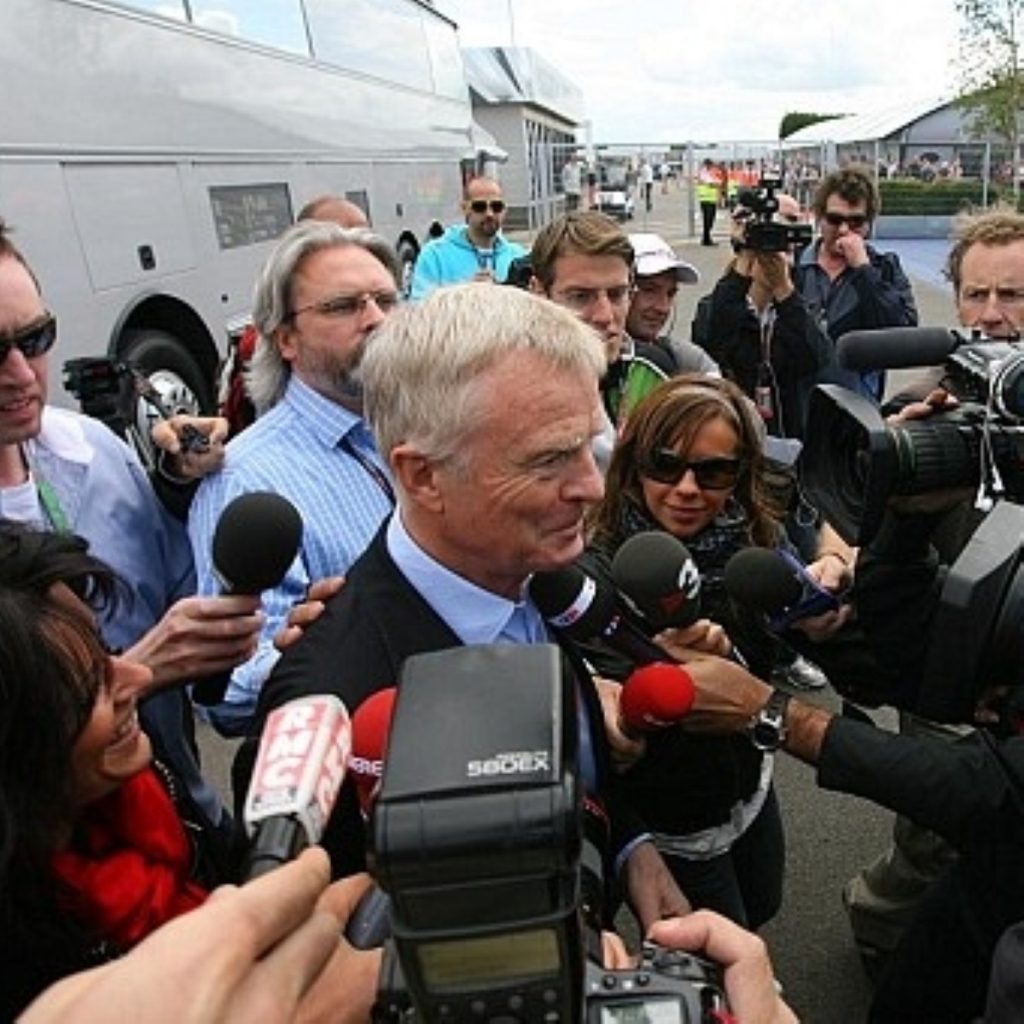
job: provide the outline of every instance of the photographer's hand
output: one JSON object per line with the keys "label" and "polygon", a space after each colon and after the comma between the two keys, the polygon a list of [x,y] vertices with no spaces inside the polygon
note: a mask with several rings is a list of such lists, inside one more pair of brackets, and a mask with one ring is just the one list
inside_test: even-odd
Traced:
{"label": "photographer's hand", "polygon": [[638,843],[630,853],[624,866],[625,888],[629,902],[640,923],[641,928],[646,931],[658,921],[667,918],[687,915],[692,910],[688,902],[652,841]]}
{"label": "photographer's hand", "polygon": [[723,967],[726,996],[731,1014],[743,1024],[797,1024],[798,1018],[779,995],[767,949],[762,939],[722,916],[706,910],[699,910],[685,917],[654,923],[646,937],[664,947],[705,955]]}
{"label": "photographer's hand", "polygon": [[[197,417],[185,415],[177,415],[165,420],[158,420],[151,429],[151,438],[155,446],[164,453],[165,469],[172,477],[184,480],[196,480],[219,470],[225,458],[225,443],[229,430],[228,421],[222,417]],[[194,437],[199,443],[190,443]]]}
{"label": "photographer's hand", "polygon": [[794,288],[791,278],[789,265],[785,253],[767,252],[757,253],[757,258],[754,271],[754,278],[759,281],[774,301],[783,301],[793,294]]}

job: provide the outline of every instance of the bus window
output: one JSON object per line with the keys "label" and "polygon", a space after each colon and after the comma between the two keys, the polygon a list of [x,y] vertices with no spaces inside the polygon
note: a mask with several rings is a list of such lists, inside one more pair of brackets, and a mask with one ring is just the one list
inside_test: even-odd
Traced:
{"label": "bus window", "polygon": [[249,0],[190,0],[193,23],[204,28],[305,56],[309,56],[309,49],[299,0],[263,0],[259,3],[253,3]]}
{"label": "bus window", "polygon": [[418,6],[409,0],[305,0],[315,58],[321,61],[428,92],[433,92],[432,73],[424,36],[423,15]]}

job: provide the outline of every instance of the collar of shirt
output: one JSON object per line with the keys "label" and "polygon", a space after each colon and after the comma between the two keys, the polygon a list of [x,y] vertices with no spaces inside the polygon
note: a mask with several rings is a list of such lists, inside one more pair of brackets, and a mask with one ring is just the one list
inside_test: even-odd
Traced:
{"label": "collar of shirt", "polygon": [[[370,436],[362,417],[352,412],[337,402],[322,395],[292,374],[281,402],[292,409],[309,425],[311,430],[320,438],[326,447],[335,447],[349,434],[360,439]],[[366,448],[364,443],[359,446]]]}
{"label": "collar of shirt", "polygon": [[411,537],[402,522],[399,510],[389,520],[386,538],[388,551],[398,568],[413,587],[465,644],[482,644],[500,642],[548,642],[547,632],[539,612],[528,599],[515,602],[485,590],[455,573],[432,558]]}

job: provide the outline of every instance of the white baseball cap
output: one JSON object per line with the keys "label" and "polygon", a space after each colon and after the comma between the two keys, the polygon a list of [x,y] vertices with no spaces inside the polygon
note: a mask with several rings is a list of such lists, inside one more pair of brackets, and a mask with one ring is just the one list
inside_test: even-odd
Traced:
{"label": "white baseball cap", "polygon": [[680,283],[695,284],[701,279],[698,270],[691,264],[678,258],[673,250],[661,236],[653,233],[631,233],[628,238],[634,250],[635,258],[634,266],[636,275],[642,277],[652,276],[673,269]]}

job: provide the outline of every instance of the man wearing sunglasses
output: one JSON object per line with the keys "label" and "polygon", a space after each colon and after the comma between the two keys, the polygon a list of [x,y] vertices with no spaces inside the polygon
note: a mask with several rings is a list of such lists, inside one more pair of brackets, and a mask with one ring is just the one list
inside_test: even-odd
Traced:
{"label": "man wearing sunglasses", "polygon": [[49,352],[57,338],[57,320],[44,304],[38,280],[0,221],[0,517],[41,530],[77,533],[89,542],[91,553],[108,563],[125,583],[130,597],[101,623],[105,642],[154,672],[153,691],[139,710],[142,721],[162,760],[170,764],[212,826],[229,825],[218,797],[202,778],[183,726],[185,710],[181,690],[168,687],[228,669],[246,656],[259,629],[256,598],[236,596],[202,600],[195,598],[192,558],[184,528],[158,503],[144,469],[130,448],[99,420],[48,405]]}
{"label": "man wearing sunglasses", "polygon": [[462,207],[465,223],[450,226],[441,237],[426,244],[417,259],[411,285],[410,298],[420,300],[438,287],[473,280],[505,282],[511,262],[527,252],[522,246],[505,238],[501,232],[507,209],[499,183],[488,177],[475,177],[466,182]]}
{"label": "man wearing sunglasses", "polygon": [[[803,252],[796,269],[796,284],[809,310],[834,343],[848,331],[917,325],[918,318],[910,284],[895,253],[879,253],[867,240],[880,207],[879,195],[871,176],[859,167],[847,167],[829,174],[819,185],[812,204],[821,237]],[[857,372],[842,370],[833,363],[819,375],[819,382],[839,383],[879,403],[882,398],[885,381],[882,371]]]}

